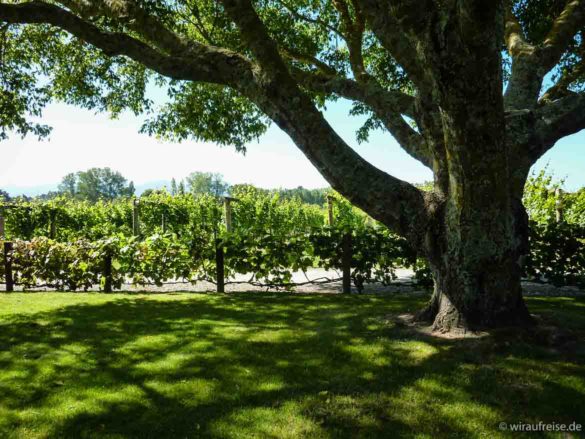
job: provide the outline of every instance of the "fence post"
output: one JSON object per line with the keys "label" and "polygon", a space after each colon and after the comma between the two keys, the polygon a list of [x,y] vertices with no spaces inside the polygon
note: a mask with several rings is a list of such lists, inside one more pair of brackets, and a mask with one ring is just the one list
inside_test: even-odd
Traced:
{"label": "fence post", "polygon": [[166,233],[166,226],[165,215],[163,212],[162,217],[162,232],[163,234]]}
{"label": "fence post", "polygon": [[232,199],[229,197],[224,197],[224,206],[225,220],[226,228],[228,233],[232,231],[232,208],[231,203]]}
{"label": "fence post", "polygon": [[342,292],[345,293],[351,293],[351,274],[352,252],[352,245],[351,240],[352,236],[350,232],[348,232],[343,235],[342,246],[342,269],[343,273]]}
{"label": "fence post", "polygon": [[133,204],[133,235],[136,236],[140,236],[140,214],[139,201],[138,199],[134,199]]}
{"label": "fence post", "polygon": [[12,260],[13,242],[3,242],[4,258],[5,275],[6,285],[6,292],[14,292],[14,282],[12,268]]}
{"label": "fence post", "polygon": [[49,224],[49,238],[51,239],[55,239],[56,233],[56,213],[55,209],[50,211]]}
{"label": "fence post", "polygon": [[225,274],[224,265],[224,248],[222,244],[220,239],[215,239],[216,253],[216,268],[217,290],[218,293],[225,293],[225,282],[224,278]]}
{"label": "fence post", "polygon": [[328,195],[327,197],[328,211],[328,221],[330,226],[333,226],[334,222],[333,207],[333,197]]}
{"label": "fence post", "polygon": [[104,263],[104,268],[103,272],[104,280],[104,293],[112,293],[112,257],[109,252],[105,254]]}
{"label": "fence post", "polygon": [[562,189],[558,188],[555,191],[555,212],[556,222],[558,223],[562,222],[564,218],[563,217],[563,193]]}

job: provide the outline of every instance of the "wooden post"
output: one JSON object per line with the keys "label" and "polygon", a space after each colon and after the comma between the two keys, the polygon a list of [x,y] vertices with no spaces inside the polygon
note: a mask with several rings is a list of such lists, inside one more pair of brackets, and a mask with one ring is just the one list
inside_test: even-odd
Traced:
{"label": "wooden post", "polygon": [[327,196],[328,210],[328,221],[330,226],[333,226],[334,222],[333,209],[333,197],[329,196]]}
{"label": "wooden post", "polygon": [[104,292],[108,293],[112,293],[112,258],[111,254],[107,253],[104,259],[104,268],[103,272],[104,280]]}
{"label": "wooden post", "polygon": [[163,234],[166,233],[166,226],[165,215],[163,212],[162,217],[162,232]]}
{"label": "wooden post", "polygon": [[351,233],[349,232],[344,234],[342,244],[342,266],[343,274],[342,293],[351,293],[351,274],[352,252]]}
{"label": "wooden post", "polygon": [[557,223],[561,223],[564,219],[563,210],[563,193],[562,189],[558,188],[555,191],[555,211],[556,221]]}
{"label": "wooden post", "polygon": [[4,258],[5,275],[6,287],[6,292],[14,292],[14,282],[12,268],[12,260],[13,242],[3,242]]}
{"label": "wooden post", "polygon": [[49,238],[51,239],[55,239],[56,233],[56,213],[55,209],[50,211],[49,224]]}
{"label": "wooden post", "polygon": [[229,197],[224,197],[224,208],[225,220],[226,228],[228,233],[232,231],[232,208],[231,203],[232,199]]}
{"label": "wooden post", "polygon": [[220,239],[216,239],[215,243],[216,247],[216,268],[217,290],[218,293],[225,293],[225,281],[224,276],[225,278],[224,261],[224,249]]}
{"label": "wooden post", "polygon": [[0,240],[4,240],[5,238],[5,219],[1,211],[0,212]]}
{"label": "wooden post", "polygon": [[140,236],[140,216],[139,201],[140,200],[136,199],[133,202],[133,235],[136,236]]}

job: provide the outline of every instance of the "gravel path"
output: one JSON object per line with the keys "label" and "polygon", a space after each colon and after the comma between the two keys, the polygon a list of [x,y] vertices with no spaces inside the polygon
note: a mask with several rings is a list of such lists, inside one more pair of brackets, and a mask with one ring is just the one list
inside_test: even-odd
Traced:
{"label": "gravel path", "polygon": [[[364,290],[365,294],[426,294],[425,290],[412,283],[413,271],[405,269],[398,269],[396,283],[388,286],[384,286],[380,284],[367,284]],[[124,284],[121,291],[128,292],[152,292],[156,293],[173,292],[206,292],[215,291],[215,285],[207,282],[199,282],[195,284],[166,284],[160,287],[156,286],[135,286],[131,284]],[[530,282],[522,282],[524,295],[531,296],[585,296],[585,290],[573,286],[557,287],[552,285]],[[342,287],[341,281],[328,283],[303,285],[295,288],[296,293],[323,293],[334,294],[341,293]],[[311,281],[326,278],[333,279],[341,277],[341,273],[319,269],[309,269],[306,276],[301,272],[293,272],[293,282],[298,283],[307,282],[307,278]],[[246,284],[228,284],[225,287],[226,292],[260,291],[275,290]],[[251,276],[239,275],[232,281],[241,282],[247,281]],[[51,291],[47,288],[41,288],[36,291]],[[5,291],[5,286],[0,284],[0,291]],[[88,291],[99,291],[97,286]],[[23,288],[16,287],[17,292]]]}

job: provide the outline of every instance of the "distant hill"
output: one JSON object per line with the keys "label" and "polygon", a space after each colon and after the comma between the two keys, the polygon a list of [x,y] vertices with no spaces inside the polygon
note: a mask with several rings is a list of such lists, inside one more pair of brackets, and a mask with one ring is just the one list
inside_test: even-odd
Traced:
{"label": "distant hill", "polygon": [[[294,188],[273,188],[264,190],[274,193],[278,193],[284,198],[300,197],[302,201],[313,204],[322,204],[325,200],[325,193],[329,188],[308,189],[301,186]],[[57,190],[58,183],[31,186],[8,186],[0,187],[0,189],[8,193],[12,197],[23,195],[30,197],[34,197],[45,194],[49,192]],[[146,189],[161,189],[165,187],[170,191],[171,185],[171,180],[154,180],[139,184],[135,184],[136,195],[141,195]]]}
{"label": "distant hill", "polygon": [[0,187],[0,189],[5,191],[12,197],[16,197],[22,195],[32,197],[48,193],[48,192],[57,190],[58,182],[53,184],[49,184],[30,186],[6,186]]}
{"label": "distant hill", "polygon": [[[57,191],[58,183],[52,183],[54,184],[49,184],[30,186],[8,186],[0,187],[0,189],[5,191],[12,197],[16,197],[20,195],[27,195],[25,196],[33,197],[48,193],[49,191]],[[164,187],[170,188],[170,180],[154,180],[156,181],[151,181],[140,184],[135,184],[136,194],[139,195],[147,189],[161,189]]]}

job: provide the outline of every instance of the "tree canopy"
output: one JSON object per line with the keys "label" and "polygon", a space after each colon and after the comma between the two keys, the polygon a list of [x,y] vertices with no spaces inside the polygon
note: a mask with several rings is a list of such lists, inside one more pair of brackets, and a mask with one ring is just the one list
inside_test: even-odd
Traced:
{"label": "tree canopy", "polygon": [[[530,319],[520,293],[518,261],[528,245],[526,213],[520,201],[531,166],[561,138],[585,128],[584,51],[585,0],[216,0],[97,0],[5,1],[0,1],[1,86],[0,109],[0,135],[6,137],[9,131],[46,137],[50,130],[35,119],[51,99],[117,115],[124,110],[148,114],[143,132],[176,141],[191,138],[233,145],[243,152],[250,141],[259,137],[272,121],[288,135],[336,191],[407,239],[428,257],[435,275],[437,327],[449,328],[464,321],[485,325]],[[361,157],[330,126],[321,111],[327,103],[343,97],[353,102],[352,114],[368,117],[356,136],[364,141],[372,128],[387,130],[404,150],[434,172],[434,190],[424,191],[383,171]],[[148,92],[154,84],[166,88],[167,102],[155,103]]]}
{"label": "tree canopy", "polygon": [[77,198],[95,202],[100,199],[111,200],[123,196],[130,196],[134,195],[135,190],[132,182],[128,183],[125,177],[120,173],[109,168],[91,168],[86,171],[82,171],[75,173],[71,173],[63,177],[62,181],[58,189],[60,193],[68,195]]}
{"label": "tree canopy", "polygon": [[229,188],[229,184],[224,179],[222,175],[217,173],[198,172],[194,172],[186,177],[186,184],[190,192],[196,195],[209,194],[217,197],[226,195]]}
{"label": "tree canopy", "polygon": [[[530,137],[531,146],[519,146],[517,161],[533,162],[561,137],[581,129],[583,123],[583,72],[581,32],[585,14],[582,1],[551,0],[486,2],[361,0],[309,1],[302,0],[224,1],[112,0],[95,1],[65,0],[61,1],[4,1],[0,3],[1,88],[0,135],[5,138],[10,132],[47,136],[51,130],[34,119],[48,102],[57,100],[118,115],[123,110],[149,114],[143,131],[170,139],[195,138],[233,145],[243,150],[248,142],[264,133],[271,119],[284,129],[334,185],[348,194],[358,181],[367,185],[368,176],[384,177],[387,186],[416,195],[410,186],[380,174],[353,153],[324,120],[317,109],[341,96],[354,102],[352,113],[367,115],[367,121],[357,134],[364,141],[372,128],[385,127],[408,153],[441,175],[435,144],[428,136],[437,126],[441,105],[434,77],[441,60],[440,45],[464,57],[482,57],[484,25],[497,34],[497,50],[507,85],[506,102],[509,124],[518,136]],[[361,171],[342,183],[334,160],[319,153],[337,151],[335,155]],[[146,91],[154,84],[166,87],[169,100],[156,108]],[[447,35],[455,24],[462,30],[458,43]],[[304,131],[321,140],[319,148],[309,146]],[[476,81],[486,73],[480,62],[474,63]],[[443,75],[462,76],[461,62]],[[432,54],[426,43],[436,37],[436,53]],[[540,124],[538,131],[524,129]]]}

